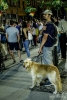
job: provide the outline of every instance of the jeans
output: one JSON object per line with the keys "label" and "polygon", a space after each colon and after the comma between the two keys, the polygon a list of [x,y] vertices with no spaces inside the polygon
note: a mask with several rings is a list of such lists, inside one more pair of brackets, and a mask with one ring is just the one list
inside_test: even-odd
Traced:
{"label": "jeans", "polygon": [[31,44],[32,47],[32,40],[29,40],[29,46]]}
{"label": "jeans", "polygon": [[53,58],[52,53],[53,47],[45,47],[44,45],[43,50],[43,60],[44,64],[52,64],[53,62]]}
{"label": "jeans", "polygon": [[28,58],[30,58],[30,54],[29,47],[29,40],[25,40],[23,43],[25,50],[27,54]]}

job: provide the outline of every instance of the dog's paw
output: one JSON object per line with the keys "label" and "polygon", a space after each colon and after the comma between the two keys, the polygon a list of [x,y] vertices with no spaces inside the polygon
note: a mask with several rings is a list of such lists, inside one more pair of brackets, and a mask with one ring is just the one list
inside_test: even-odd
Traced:
{"label": "dog's paw", "polygon": [[32,89],[35,87],[33,86],[28,87],[31,89]]}
{"label": "dog's paw", "polygon": [[53,94],[57,94],[57,91],[54,91]]}
{"label": "dog's paw", "polygon": [[38,87],[40,87],[40,84],[37,84]]}

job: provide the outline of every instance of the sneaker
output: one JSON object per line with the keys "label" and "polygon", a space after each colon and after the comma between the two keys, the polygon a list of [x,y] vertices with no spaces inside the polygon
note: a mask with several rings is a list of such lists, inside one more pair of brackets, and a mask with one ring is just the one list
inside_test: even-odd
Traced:
{"label": "sneaker", "polygon": [[22,61],[24,60],[20,60],[20,63],[24,62]]}
{"label": "sneaker", "polygon": [[52,84],[48,79],[44,84],[44,86],[51,86]]}

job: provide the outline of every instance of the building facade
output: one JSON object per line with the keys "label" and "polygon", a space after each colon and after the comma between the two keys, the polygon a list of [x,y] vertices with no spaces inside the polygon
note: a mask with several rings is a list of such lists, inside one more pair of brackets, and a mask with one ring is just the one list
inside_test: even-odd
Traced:
{"label": "building facade", "polygon": [[[16,20],[17,21],[21,19],[22,20],[26,19],[27,18],[27,14],[25,12],[25,8],[27,7],[26,2],[26,0],[18,0],[18,2],[14,2],[11,0],[6,0],[8,4],[9,8],[8,6],[8,9],[3,12],[3,18],[2,18],[4,22],[7,20],[11,20],[9,19]],[[41,3],[42,0],[29,0],[30,4],[29,6],[35,7],[37,9],[36,16],[35,17],[39,18],[40,17],[42,12],[45,8],[45,5],[43,8],[39,8],[39,6],[42,2]],[[51,1],[49,0],[44,0],[46,2],[47,1]]]}
{"label": "building facade", "polygon": [[[25,13],[25,9],[27,5],[26,4],[26,0],[18,0],[18,2],[14,2],[11,0],[6,0],[8,4],[8,9],[3,12],[3,16],[2,17],[4,18],[2,18],[5,23],[6,20],[10,20],[10,19],[18,21],[20,19],[24,20],[25,18],[26,20],[27,14]],[[30,4],[30,6],[35,7],[37,7],[38,3],[36,0],[29,0]]]}
{"label": "building facade", "polygon": [[7,0],[8,5],[8,9],[6,10],[5,11],[3,15],[4,18],[4,15],[6,19],[11,20],[9,19],[18,20],[19,16],[21,19],[21,16],[23,20],[26,15],[25,10],[24,12],[26,5],[25,0],[18,0],[18,2],[14,2],[11,0]]}

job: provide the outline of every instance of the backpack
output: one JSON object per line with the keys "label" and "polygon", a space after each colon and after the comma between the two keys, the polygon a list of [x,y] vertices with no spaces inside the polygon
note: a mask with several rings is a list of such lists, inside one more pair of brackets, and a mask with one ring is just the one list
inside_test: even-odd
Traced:
{"label": "backpack", "polygon": [[6,43],[7,39],[6,41],[6,35],[5,34],[1,34],[1,43]]}
{"label": "backpack", "polygon": [[58,39],[57,38],[58,34],[57,27],[54,23],[52,23],[54,26],[54,33],[55,33],[53,38],[50,34],[48,35],[52,38],[53,42],[53,46],[54,45],[56,44]]}

